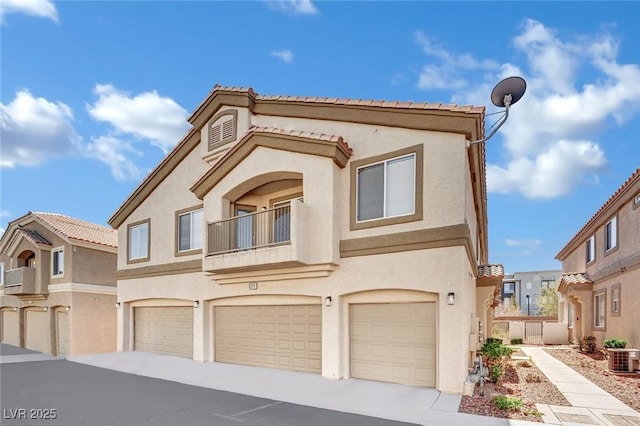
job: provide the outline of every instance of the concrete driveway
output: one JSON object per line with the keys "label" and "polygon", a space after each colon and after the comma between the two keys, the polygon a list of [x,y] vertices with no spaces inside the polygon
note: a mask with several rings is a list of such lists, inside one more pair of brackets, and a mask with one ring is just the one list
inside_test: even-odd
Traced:
{"label": "concrete driveway", "polygon": [[198,425],[237,426],[242,423],[279,426],[298,425],[320,426],[327,425],[397,426],[410,424],[400,422],[305,406],[179,383],[115,371],[44,356],[33,352],[3,344],[1,348],[0,384],[2,411],[0,421],[1,425],[62,425],[66,426],[83,425]]}

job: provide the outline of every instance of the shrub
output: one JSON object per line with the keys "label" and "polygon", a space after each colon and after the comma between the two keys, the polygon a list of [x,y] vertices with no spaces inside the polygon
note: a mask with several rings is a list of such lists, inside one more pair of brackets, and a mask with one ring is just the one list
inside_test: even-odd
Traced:
{"label": "shrub", "polygon": [[513,338],[515,339],[511,339],[510,343],[513,345],[518,345],[523,344],[523,339],[521,338]]}
{"label": "shrub", "polygon": [[530,362],[526,360],[521,360],[517,362],[516,365],[520,367],[528,368],[532,366]]}
{"label": "shrub", "polygon": [[525,376],[525,381],[528,383],[541,383],[543,380],[541,376],[537,374],[531,373],[530,373]]}
{"label": "shrub", "polygon": [[512,354],[514,350],[503,344],[501,340],[491,339],[487,339],[485,343],[481,349],[482,354],[486,356],[487,358],[492,360],[496,360],[500,359],[504,357],[508,357]]}
{"label": "shrub", "polygon": [[519,398],[511,397],[504,395],[496,395],[493,399],[494,404],[501,410],[508,410],[517,411],[521,409],[523,405],[523,401]]}
{"label": "shrub", "polygon": [[613,337],[606,339],[603,343],[603,347],[608,349],[615,348],[625,348],[627,344],[627,340],[626,340],[622,338],[617,338]]}
{"label": "shrub", "polygon": [[503,341],[501,338],[489,337],[488,337],[485,342],[486,343],[491,343],[489,344],[498,343],[503,343]]}
{"label": "shrub", "polygon": [[494,383],[497,383],[504,376],[505,372],[504,366],[500,363],[493,363],[490,368],[489,371],[489,380]]}
{"label": "shrub", "polygon": [[581,339],[580,344],[580,351],[586,353],[594,353],[596,350],[596,340],[594,336],[585,336]]}

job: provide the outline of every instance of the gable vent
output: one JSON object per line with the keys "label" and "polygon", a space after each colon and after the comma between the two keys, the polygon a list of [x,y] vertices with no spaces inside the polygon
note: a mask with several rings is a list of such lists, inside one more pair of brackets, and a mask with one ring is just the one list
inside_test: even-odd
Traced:
{"label": "gable vent", "polygon": [[237,110],[226,110],[213,117],[210,127],[208,149],[211,150],[223,145],[234,141],[237,136]]}
{"label": "gable vent", "polygon": [[212,144],[217,143],[221,141],[221,125],[219,124],[211,127],[211,134],[210,143]]}
{"label": "gable vent", "polygon": [[233,135],[233,120],[228,120],[222,123],[222,140],[224,140],[232,137]]}

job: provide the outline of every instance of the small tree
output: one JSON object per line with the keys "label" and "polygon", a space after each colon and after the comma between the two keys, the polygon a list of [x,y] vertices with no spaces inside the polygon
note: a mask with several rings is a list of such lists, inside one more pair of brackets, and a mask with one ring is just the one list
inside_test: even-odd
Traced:
{"label": "small tree", "polygon": [[517,302],[515,297],[511,297],[506,304],[503,300],[494,311],[494,316],[520,316],[520,307]]}
{"label": "small tree", "polygon": [[551,286],[553,287],[544,288],[538,297],[537,302],[537,311],[538,315],[549,316],[558,316],[558,299],[557,290],[555,286]]}

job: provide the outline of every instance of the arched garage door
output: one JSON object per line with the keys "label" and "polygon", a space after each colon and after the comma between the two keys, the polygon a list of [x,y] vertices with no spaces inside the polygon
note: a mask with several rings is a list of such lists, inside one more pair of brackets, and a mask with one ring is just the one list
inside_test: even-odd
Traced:
{"label": "arched garage door", "polygon": [[162,306],[164,307],[134,307],[134,350],[189,358],[193,358],[193,307]]}
{"label": "arched garage door", "polygon": [[321,305],[284,305],[276,306],[215,306],[215,361],[220,362],[320,373],[322,365],[322,346]]}
{"label": "arched garage door", "polygon": [[19,318],[19,312],[11,310],[2,310],[2,341],[11,345],[20,346]]}
{"label": "arched garage door", "polygon": [[429,302],[419,303],[394,303],[356,304],[350,305],[351,373],[351,377],[429,387],[435,387],[436,325],[436,310],[435,303]]}

